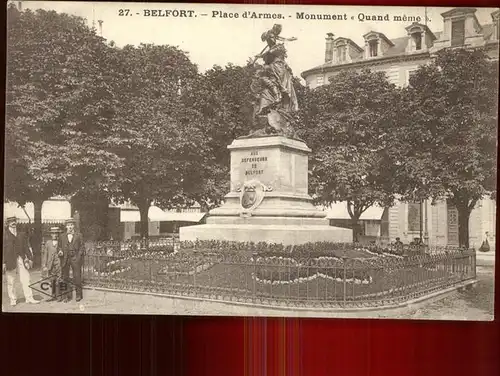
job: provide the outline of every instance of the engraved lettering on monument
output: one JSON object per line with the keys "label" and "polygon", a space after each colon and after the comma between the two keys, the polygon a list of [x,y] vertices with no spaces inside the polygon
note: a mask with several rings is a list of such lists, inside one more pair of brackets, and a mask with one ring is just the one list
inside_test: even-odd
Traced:
{"label": "engraved lettering on monument", "polygon": [[268,158],[269,157],[260,155],[258,150],[250,151],[250,156],[241,158],[241,164],[245,169],[244,176],[262,175],[266,166],[263,162],[267,162]]}

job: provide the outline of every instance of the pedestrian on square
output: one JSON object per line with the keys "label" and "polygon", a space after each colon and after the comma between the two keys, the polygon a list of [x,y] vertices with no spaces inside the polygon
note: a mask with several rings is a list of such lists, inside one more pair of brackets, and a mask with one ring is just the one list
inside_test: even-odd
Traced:
{"label": "pedestrian on square", "polygon": [[395,240],[394,245],[396,246],[400,246],[402,247],[404,243],[400,240],[400,237],[396,237]]}
{"label": "pedestrian on square", "polygon": [[[69,281],[69,273],[71,268],[73,278],[72,283],[74,285],[76,292],[76,302],[80,301],[83,297],[83,293],[81,284],[82,282],[81,276],[84,253],[84,246],[82,234],[75,232],[75,225],[76,221],[73,219],[66,220],[66,233],[61,236],[61,240],[60,242],[63,256],[61,265],[62,271],[62,277],[63,281]],[[63,301],[68,302],[72,300],[72,289],[63,294]]]}
{"label": "pedestrian on square", "polygon": [[59,240],[59,235],[60,231],[59,227],[52,227],[50,230],[51,240],[47,240],[43,245],[42,252],[42,276],[49,279],[51,286],[51,298],[46,301],[52,301],[56,300],[61,301],[63,297],[60,290],[62,273],[61,262],[63,254]]}
{"label": "pedestrian on square", "polygon": [[3,272],[5,272],[7,279],[7,288],[11,306],[17,305],[17,297],[15,289],[15,283],[16,275],[19,275],[19,277],[25,298],[27,303],[36,304],[40,302],[34,299],[32,291],[30,287],[30,275],[29,270],[33,264],[32,254],[29,248],[28,239],[26,234],[17,231],[17,217],[9,217],[6,221],[7,228],[4,232],[3,243]]}

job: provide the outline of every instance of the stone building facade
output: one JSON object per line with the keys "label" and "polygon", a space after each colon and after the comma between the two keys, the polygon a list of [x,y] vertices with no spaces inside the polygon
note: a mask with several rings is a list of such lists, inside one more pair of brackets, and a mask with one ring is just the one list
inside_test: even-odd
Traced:
{"label": "stone building facade", "polygon": [[[336,38],[330,33],[326,36],[325,59],[323,64],[303,72],[302,76],[308,86],[313,88],[326,84],[338,73],[347,69],[381,71],[385,72],[389,81],[399,86],[408,85],[411,75],[421,65],[429,63],[436,52],[444,48],[483,48],[491,59],[499,61],[499,10],[491,13],[491,23],[482,25],[478,21],[475,8],[455,8],[441,14],[443,22],[443,31],[432,31],[425,24],[413,23],[402,29],[402,36],[391,40],[379,31],[371,31],[363,35],[364,45],[360,46],[350,39],[341,36]],[[381,220],[380,237],[392,242],[398,236],[405,244],[422,235],[423,240],[430,245],[458,245],[458,214],[456,209],[444,200],[433,205],[428,201],[421,203],[407,203],[399,202],[394,206],[383,211]],[[487,238],[491,249],[495,247],[496,211],[496,202],[489,199],[483,199],[477,204],[470,217],[470,245],[477,249]]]}

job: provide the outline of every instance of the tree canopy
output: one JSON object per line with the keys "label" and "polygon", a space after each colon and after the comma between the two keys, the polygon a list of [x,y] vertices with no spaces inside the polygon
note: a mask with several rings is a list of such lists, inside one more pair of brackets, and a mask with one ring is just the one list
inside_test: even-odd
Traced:
{"label": "tree canopy", "polygon": [[19,12],[14,5],[8,7],[7,37],[6,138],[5,151],[7,168],[6,173],[5,198],[19,203],[34,202],[36,243],[33,247],[38,250],[41,237],[41,204],[52,195],[72,194],[82,189],[104,189],[111,180],[121,161],[109,148],[109,138],[117,103],[111,83],[114,63],[112,51],[96,33],[87,27],[81,18],[44,10]]}
{"label": "tree canopy", "polygon": [[468,246],[468,225],[470,213],[480,199],[496,195],[496,167],[498,96],[498,63],[491,61],[482,49],[455,49],[440,51],[432,63],[420,67],[411,78],[402,98],[401,121],[397,136],[406,147],[398,149],[405,152],[400,156],[404,164],[403,175],[406,186],[401,193],[408,197],[430,197],[434,199],[446,199],[457,208],[459,215],[459,245]]}
{"label": "tree canopy", "polygon": [[393,203],[397,190],[396,183],[392,177],[394,166],[386,150],[391,146],[387,142],[389,133],[395,125],[395,117],[392,111],[398,98],[398,92],[394,85],[389,83],[384,74],[367,70],[362,72],[350,71],[342,71],[327,85],[308,91],[303,109],[300,115],[302,127],[299,132],[313,151],[313,156],[310,162],[311,188],[317,202],[326,205],[342,201],[347,202],[347,207],[355,228],[362,213],[371,206],[377,204],[387,207]]}
{"label": "tree canopy", "polygon": [[[90,196],[103,203],[112,199],[116,202],[130,201],[140,208],[143,236],[147,235],[147,213],[151,202],[166,208],[198,202],[206,208],[219,204],[229,189],[229,154],[227,147],[235,138],[249,134],[258,127],[253,116],[255,99],[250,89],[256,68],[253,64],[216,66],[201,74],[185,52],[174,46],[145,44],[120,48],[100,37],[81,18],[44,10],[20,12],[14,5],[8,7],[5,157],[6,163],[5,198],[22,204],[32,201],[35,205],[35,220],[41,232],[41,203],[53,195],[70,195],[84,201]],[[481,49],[454,49],[440,51],[432,62],[419,68],[411,78],[409,87],[400,89],[389,83],[383,72],[348,70],[341,72],[327,85],[311,90],[294,80],[300,110],[297,116],[297,133],[314,152],[310,162],[310,190],[317,203],[326,205],[345,200],[356,233],[360,216],[372,205],[391,206],[395,200],[447,199],[459,212],[460,244],[468,247],[468,222],[471,211],[482,197],[496,197],[496,176],[498,63],[490,61]]]}

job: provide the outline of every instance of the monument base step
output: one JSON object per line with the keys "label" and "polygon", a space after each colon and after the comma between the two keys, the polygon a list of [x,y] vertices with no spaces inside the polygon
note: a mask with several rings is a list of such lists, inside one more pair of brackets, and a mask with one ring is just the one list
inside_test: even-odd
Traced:
{"label": "monument base step", "polygon": [[206,221],[207,224],[218,224],[225,225],[229,224],[244,225],[258,225],[262,226],[269,225],[281,225],[304,226],[329,226],[329,220],[324,218],[294,217],[258,216],[253,215],[248,217],[237,215],[239,216],[209,216]]}
{"label": "monument base step", "polygon": [[352,230],[348,229],[330,226],[314,225],[298,226],[300,225],[259,225],[237,224],[207,224],[203,225],[187,226],[180,228],[180,241],[210,240],[248,242],[260,242],[275,243],[287,245],[295,245],[307,243],[322,242],[336,242],[347,243],[352,242]]}

